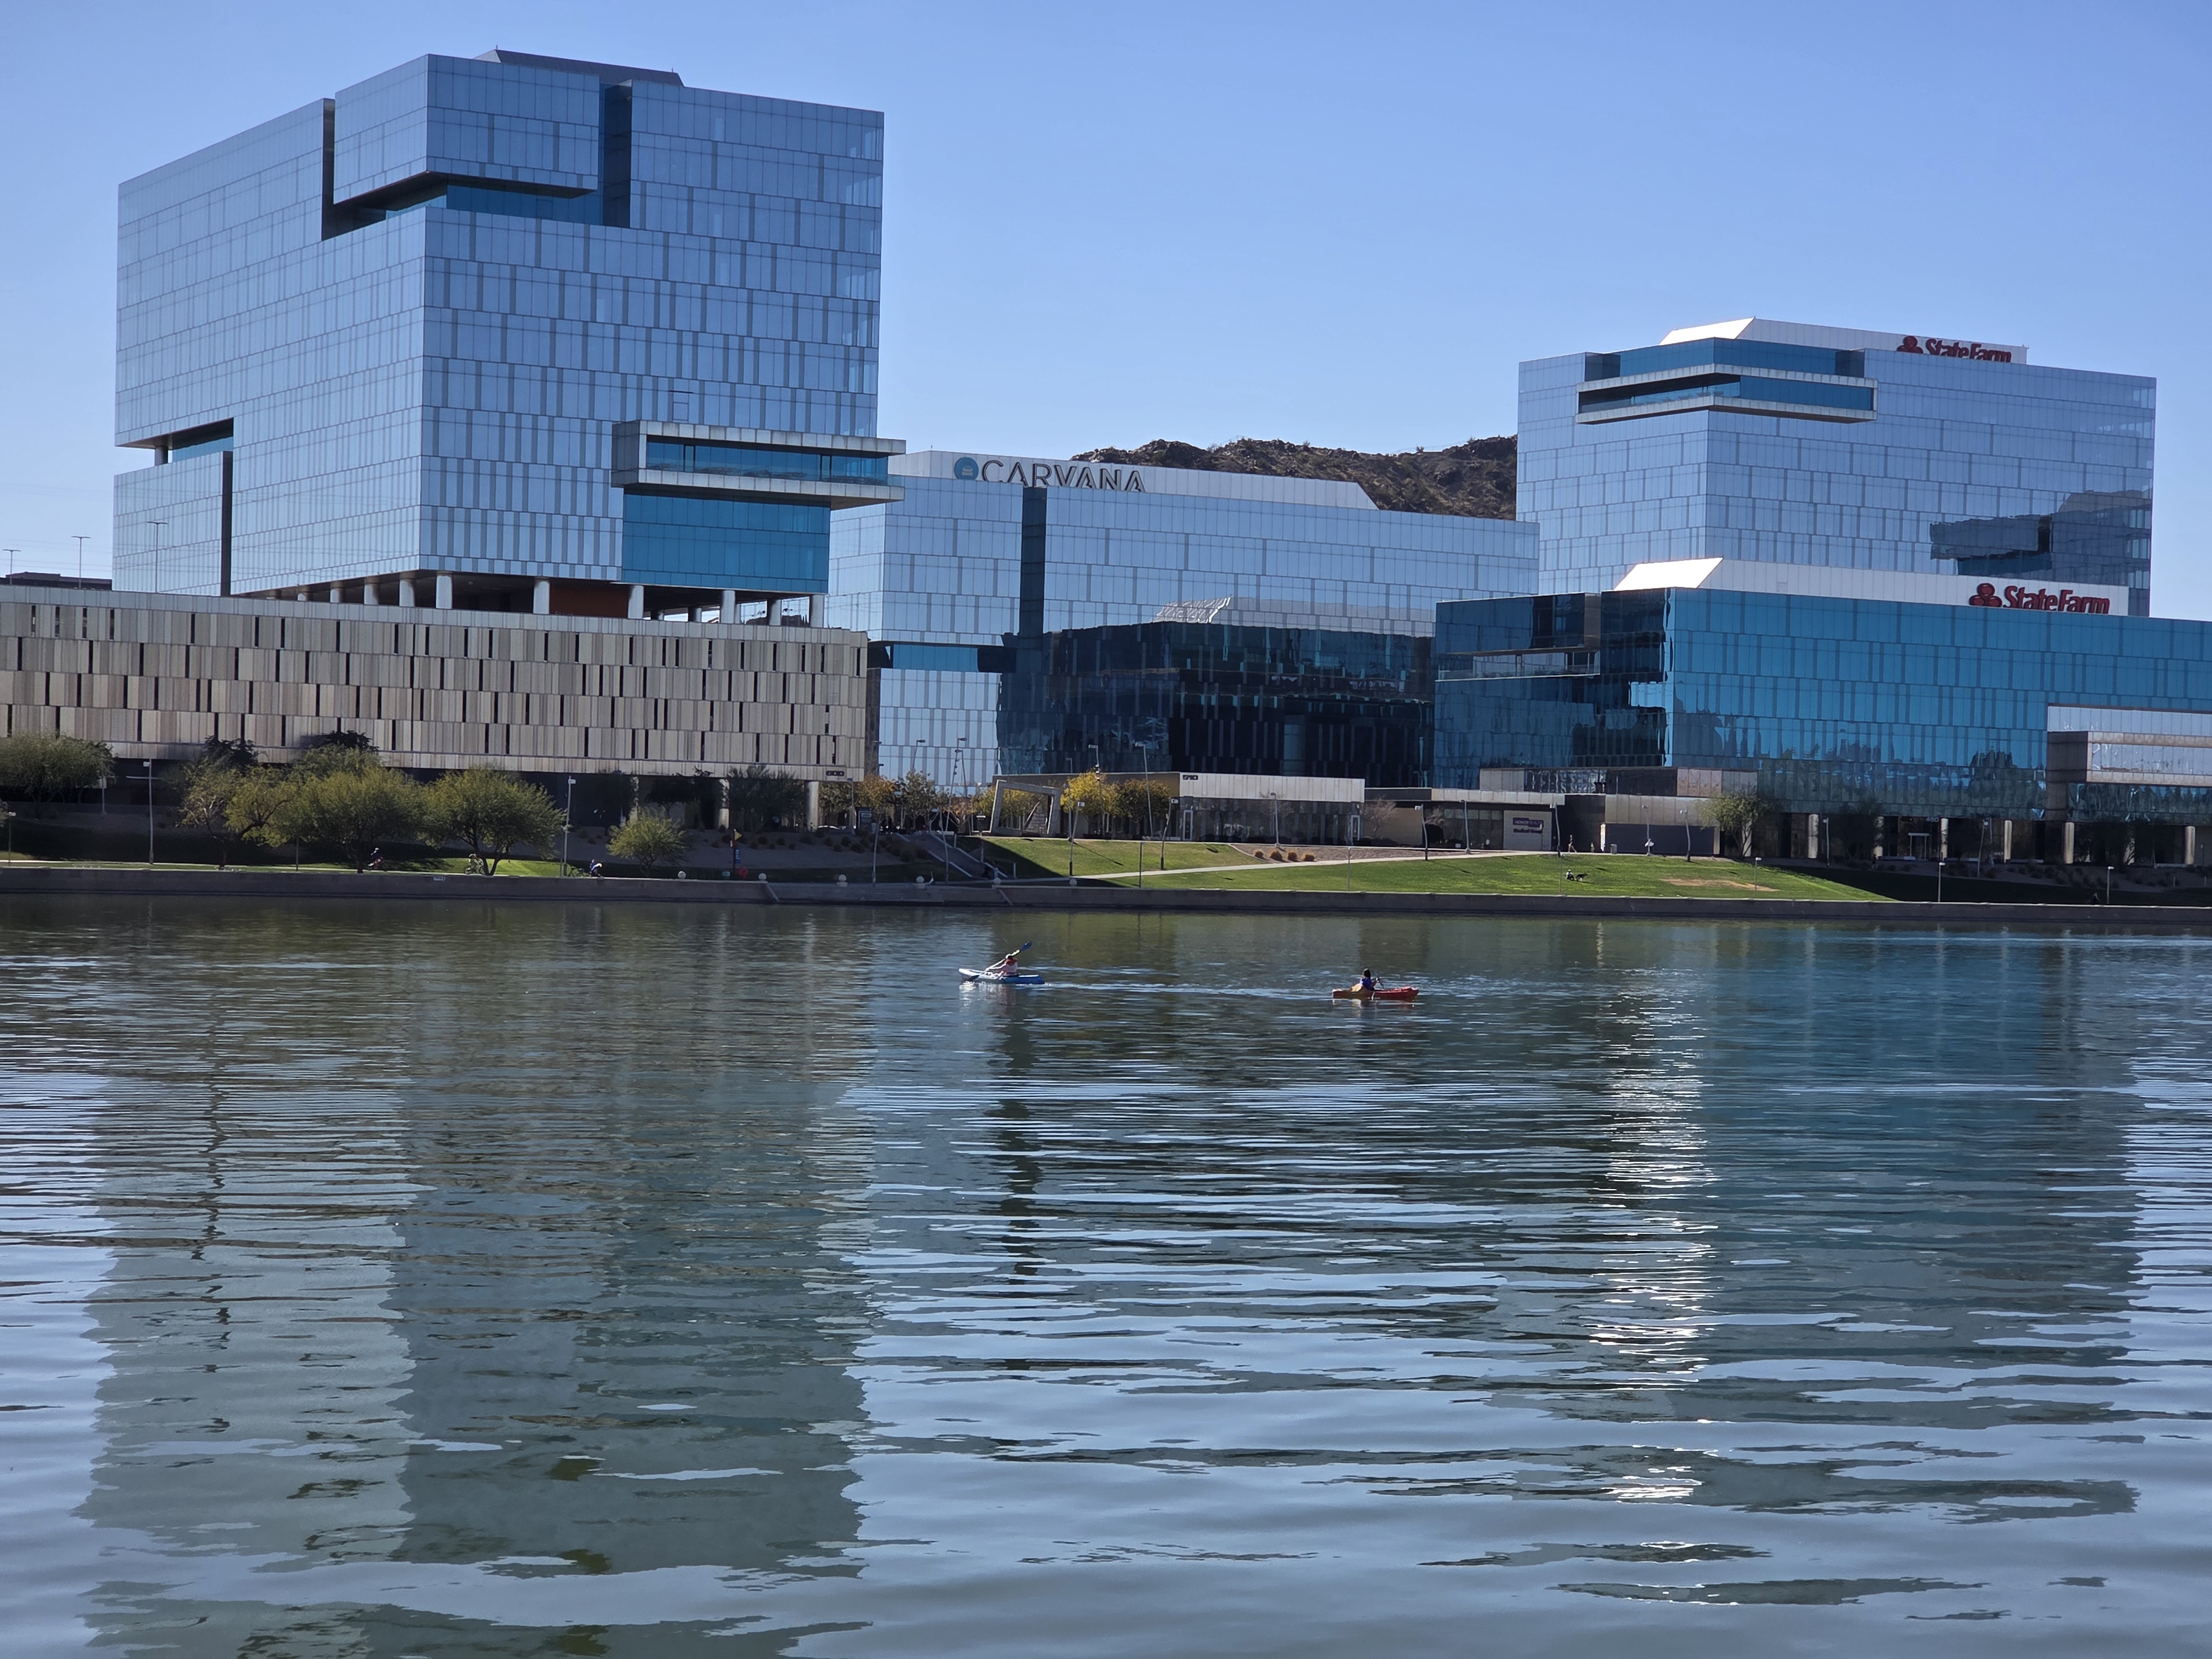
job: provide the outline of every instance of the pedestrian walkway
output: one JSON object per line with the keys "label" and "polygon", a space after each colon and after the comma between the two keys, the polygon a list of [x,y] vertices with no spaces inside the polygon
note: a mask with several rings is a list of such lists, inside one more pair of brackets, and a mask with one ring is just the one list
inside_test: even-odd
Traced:
{"label": "pedestrian walkway", "polygon": [[[1154,878],[1260,869],[1320,868],[1360,863],[1424,861],[1420,848],[1363,848],[1346,855],[1340,852],[1316,854],[1313,858],[1279,861],[1255,857],[1237,863],[1203,866],[1176,866],[1165,871],[1147,867],[1141,873]],[[1506,857],[1550,857],[1550,852],[1497,849],[1437,851],[1431,848],[1426,861],[1436,862]],[[1137,871],[1103,874],[1085,879],[1135,882]]]}

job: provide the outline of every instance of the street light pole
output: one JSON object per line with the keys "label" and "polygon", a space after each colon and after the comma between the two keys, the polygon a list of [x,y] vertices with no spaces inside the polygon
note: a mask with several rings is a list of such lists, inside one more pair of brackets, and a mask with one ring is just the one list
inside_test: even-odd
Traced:
{"label": "street light pole", "polygon": [[[1145,834],[1140,834],[1137,860],[1137,888],[1141,891],[1144,866],[1145,842],[1152,827],[1153,803],[1150,785],[1150,750],[1152,745],[1147,742],[1140,742],[1138,745],[1143,757],[1143,767],[1145,811]],[[1164,870],[1164,843],[1162,852]]]}
{"label": "street light pole", "polygon": [[564,876],[569,873],[569,838],[573,823],[573,797],[575,778],[571,776],[567,779],[567,805],[565,810],[562,850],[562,869]]}
{"label": "street light pole", "polygon": [[149,758],[143,762],[147,797],[148,867],[151,871],[155,863],[155,832],[153,782],[153,761]]}

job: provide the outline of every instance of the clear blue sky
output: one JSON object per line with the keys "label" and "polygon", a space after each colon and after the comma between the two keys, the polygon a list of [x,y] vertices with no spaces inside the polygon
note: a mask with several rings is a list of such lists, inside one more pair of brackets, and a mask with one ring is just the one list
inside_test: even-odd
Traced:
{"label": "clear blue sky", "polygon": [[1387,451],[1511,431],[1518,359],[1653,342],[1668,327],[1746,314],[2027,343],[2037,362],[2155,374],[2161,383],[2154,599],[2160,613],[2210,617],[2212,333],[2205,324],[2209,9],[2201,5],[1018,5],[494,4],[386,0],[373,6],[11,5],[0,29],[5,168],[0,264],[0,538],[21,568],[73,568],[75,532],[89,535],[88,573],[106,570],[110,476],[137,459],[112,448],[113,200],[119,180],[427,51],[471,56],[491,46],[674,69],[696,86],[881,108],[888,122],[882,430],[911,443],[1048,454],[1168,436],[1213,443],[1242,434]]}

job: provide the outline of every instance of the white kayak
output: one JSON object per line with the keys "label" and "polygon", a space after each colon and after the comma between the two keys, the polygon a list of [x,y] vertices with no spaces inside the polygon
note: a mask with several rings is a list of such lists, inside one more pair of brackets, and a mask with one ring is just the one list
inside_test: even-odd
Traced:
{"label": "white kayak", "polygon": [[1027,985],[1042,984],[1044,977],[1040,973],[1002,972],[988,969],[961,969],[959,972],[964,980],[973,982],[996,984]]}

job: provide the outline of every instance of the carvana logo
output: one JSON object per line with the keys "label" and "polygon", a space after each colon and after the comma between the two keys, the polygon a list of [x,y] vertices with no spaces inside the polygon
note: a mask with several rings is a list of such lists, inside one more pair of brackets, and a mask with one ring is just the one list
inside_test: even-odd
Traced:
{"label": "carvana logo", "polygon": [[979,475],[978,464],[972,457],[962,456],[956,460],[953,469],[953,475],[956,479],[964,481],[975,481]]}

